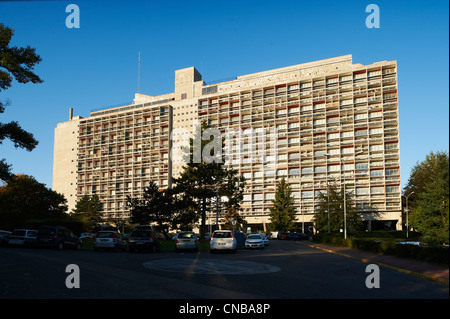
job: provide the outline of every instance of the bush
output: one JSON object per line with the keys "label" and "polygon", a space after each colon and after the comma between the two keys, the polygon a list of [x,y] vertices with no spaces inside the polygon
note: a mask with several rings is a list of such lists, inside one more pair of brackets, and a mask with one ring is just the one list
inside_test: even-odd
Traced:
{"label": "bush", "polygon": [[338,233],[324,233],[313,235],[313,241],[334,246],[340,246],[367,251],[370,251],[378,254],[391,255],[434,263],[444,264],[449,265],[449,249],[440,247],[425,247],[421,246],[397,244],[396,238],[397,234],[390,232],[380,233],[374,235],[375,238],[363,238],[351,237],[344,239],[342,234]]}

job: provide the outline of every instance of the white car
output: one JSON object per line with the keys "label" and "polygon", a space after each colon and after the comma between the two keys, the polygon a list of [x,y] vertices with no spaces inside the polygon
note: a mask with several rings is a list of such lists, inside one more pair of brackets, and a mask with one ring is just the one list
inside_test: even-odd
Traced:
{"label": "white car", "polygon": [[210,253],[221,250],[228,250],[234,253],[236,253],[237,249],[237,241],[232,231],[228,230],[215,230],[211,236],[210,243]]}
{"label": "white car", "polygon": [[177,251],[182,250],[193,250],[198,251],[198,240],[197,236],[194,232],[190,231],[182,231],[177,234],[176,245],[176,249]]}
{"label": "white car", "polygon": [[266,246],[269,245],[269,239],[266,235],[265,233],[262,233],[260,234],[263,240],[265,246],[266,244]]}
{"label": "white car", "polygon": [[255,248],[264,249],[264,240],[261,234],[249,234],[246,239],[245,243],[245,247],[248,248]]}

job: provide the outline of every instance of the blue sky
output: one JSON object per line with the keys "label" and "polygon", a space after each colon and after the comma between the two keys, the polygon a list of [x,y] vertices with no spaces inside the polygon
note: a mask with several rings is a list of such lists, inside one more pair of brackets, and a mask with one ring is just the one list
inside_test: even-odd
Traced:
{"label": "blue sky", "polygon": [[[412,167],[431,151],[449,151],[449,6],[448,1],[278,1],[153,1],[131,0],[126,1],[74,0],[69,1],[0,1],[0,22],[14,29],[13,45],[34,47],[43,60],[34,70],[45,82],[41,84],[20,84],[14,82],[12,88],[0,93],[1,100],[9,99],[12,103],[0,117],[1,123],[16,120],[40,142],[32,152],[14,148],[7,140],[0,147],[0,156],[13,166],[13,172],[28,174],[50,187],[52,183],[53,149],[54,129],[59,122],[67,121],[70,107],[74,107],[74,115],[87,117],[92,109],[131,102],[137,90],[138,52],[141,52],[140,93],[152,95],[169,93],[174,91],[174,70],[195,65],[206,82],[352,53],[354,63],[370,64],[381,60],[398,60],[401,167],[402,187],[406,184]],[[67,4],[76,3],[80,9],[80,29],[68,29],[65,24]],[[366,5],[376,3],[380,10],[380,29],[366,28]]]}

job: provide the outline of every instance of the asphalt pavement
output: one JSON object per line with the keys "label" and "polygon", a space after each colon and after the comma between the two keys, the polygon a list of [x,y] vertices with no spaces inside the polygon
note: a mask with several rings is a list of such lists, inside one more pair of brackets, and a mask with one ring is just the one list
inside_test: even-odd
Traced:
{"label": "asphalt pavement", "polygon": [[[371,263],[376,263],[374,258],[356,257],[349,258],[350,253],[336,250],[333,254],[325,247],[320,247],[309,242],[280,241],[274,240],[263,250],[240,250],[235,254],[223,253],[211,255],[208,251],[194,252],[170,252],[150,253],[104,252],[22,248],[0,247],[0,299],[137,299],[218,300],[266,300],[357,299],[361,300],[388,299],[448,299],[449,285],[395,269],[381,265],[375,281],[380,285],[371,286],[367,284],[372,275],[366,271]],[[76,272],[67,271],[69,264],[78,267],[79,286],[69,287]]]}

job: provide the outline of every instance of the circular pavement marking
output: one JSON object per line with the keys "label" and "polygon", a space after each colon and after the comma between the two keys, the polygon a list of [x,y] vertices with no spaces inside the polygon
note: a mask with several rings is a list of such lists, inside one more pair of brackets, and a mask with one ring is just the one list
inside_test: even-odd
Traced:
{"label": "circular pavement marking", "polygon": [[239,275],[258,274],[271,273],[280,271],[280,268],[272,265],[259,263],[235,260],[205,259],[191,259],[184,258],[180,259],[165,259],[147,262],[142,265],[148,269],[164,271],[199,274],[210,274],[233,275]]}

